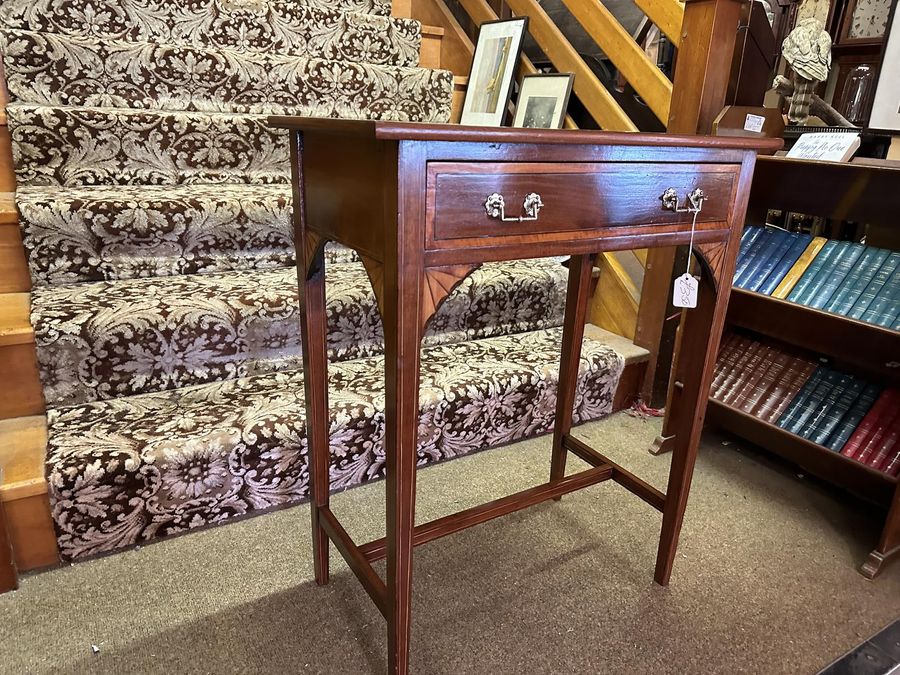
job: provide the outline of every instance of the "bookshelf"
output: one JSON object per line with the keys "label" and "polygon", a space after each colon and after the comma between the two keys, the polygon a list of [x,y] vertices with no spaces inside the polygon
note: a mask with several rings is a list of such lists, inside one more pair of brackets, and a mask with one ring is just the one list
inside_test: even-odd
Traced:
{"label": "bookshelf", "polygon": [[[769,208],[867,225],[866,245],[900,250],[900,168],[888,164],[815,162],[774,157],[761,157],[758,161],[751,193],[747,222],[764,225]],[[743,289],[732,288],[725,325],[832,359],[833,366],[883,386],[900,387],[900,331],[891,329]],[[900,559],[900,480],[710,397],[707,421],[790,461],[809,473],[883,509],[882,535],[859,570],[868,578],[874,578],[890,560]],[[680,383],[685,376],[677,361],[667,403],[667,418],[655,451],[665,451],[672,441],[668,419],[679,406]]]}

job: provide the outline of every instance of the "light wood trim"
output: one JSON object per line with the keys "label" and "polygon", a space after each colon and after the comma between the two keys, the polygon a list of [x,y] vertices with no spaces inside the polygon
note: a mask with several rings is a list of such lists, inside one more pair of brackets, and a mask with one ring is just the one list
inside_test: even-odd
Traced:
{"label": "light wood trim", "polygon": [[[573,90],[581,102],[603,129],[613,131],[638,131],[637,127],[630,119],[547,14],[535,0],[507,0],[507,4],[515,14],[529,17],[529,31],[542,50],[560,72],[571,72],[575,74]],[[464,5],[469,4],[466,0],[462,0]]]}
{"label": "light wood trim", "polygon": [[34,332],[29,320],[30,308],[30,293],[2,293],[0,297],[0,347],[11,345],[34,344]]}
{"label": "light wood trim", "polygon": [[14,343],[0,347],[0,381],[3,385],[0,389],[0,420],[42,414],[45,410],[42,386],[40,380],[35,346],[31,343]]}
{"label": "light wood trim", "polygon": [[644,100],[659,120],[666,124],[669,117],[669,110],[672,93],[672,83],[650,59],[602,2],[598,0],[562,0],[567,8],[588,34],[610,59],[629,83]]}
{"label": "light wood trim", "polygon": [[15,562],[19,572],[23,572],[55,565],[60,562],[56,536],[51,515],[48,496],[46,493],[21,499],[17,499],[3,503],[7,519],[7,525],[12,545]]}
{"label": "light wood trim", "polygon": [[47,487],[44,467],[48,435],[47,421],[43,414],[4,420],[0,420],[0,465],[3,481],[0,485],[0,501],[8,501],[47,493]]}
{"label": "light wood trim", "polygon": [[441,69],[441,54],[443,38],[445,33],[443,28],[422,25],[419,64],[420,67],[424,68]]}
{"label": "light wood trim", "polygon": [[639,294],[630,277],[618,261],[613,253],[606,253],[597,260],[600,270],[600,279],[591,303],[589,319],[591,323],[595,324],[608,331],[634,341],[635,330],[639,305]]}
{"label": "light wood trim", "polygon": [[676,48],[680,46],[682,38],[681,30],[684,16],[684,4],[676,0],[635,0],[635,3],[654,24],[666,35]]}
{"label": "light wood trim", "polygon": [[412,18],[411,10],[412,0],[392,0],[392,10],[391,12],[392,16],[404,18]]}
{"label": "light wood trim", "polygon": [[467,76],[470,68],[474,45],[468,35],[442,0],[414,0],[411,4],[410,17],[424,24],[441,27],[445,32],[441,41],[440,68],[451,71],[456,76]]}

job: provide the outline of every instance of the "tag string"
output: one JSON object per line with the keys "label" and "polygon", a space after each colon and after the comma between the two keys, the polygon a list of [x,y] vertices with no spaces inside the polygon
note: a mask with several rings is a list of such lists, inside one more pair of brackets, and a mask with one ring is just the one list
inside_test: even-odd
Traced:
{"label": "tag string", "polygon": [[693,210],[693,216],[692,225],[686,269],[686,275],[690,275],[690,269],[693,250],[693,244],[694,236],[696,225],[697,220],[700,209],[698,208]]}

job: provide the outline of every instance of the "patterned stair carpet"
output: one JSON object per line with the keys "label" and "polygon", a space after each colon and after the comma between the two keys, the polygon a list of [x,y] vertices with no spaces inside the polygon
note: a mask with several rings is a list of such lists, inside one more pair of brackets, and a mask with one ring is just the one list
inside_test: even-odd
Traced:
{"label": "patterned stair carpet", "polygon": [[[4,66],[11,100],[7,109],[18,187],[16,198],[33,285],[32,320],[49,421],[47,469],[52,510],[64,559],[73,560],[307,498],[306,452],[287,136],[265,124],[269,113],[445,123],[449,119],[452,74],[418,67],[421,26],[413,20],[391,18],[387,0],[124,0],[14,0],[0,4]],[[545,432],[552,422],[566,275],[559,259],[490,263],[477,270],[448,298],[428,328],[423,355],[421,464],[449,458]],[[332,485],[340,489],[382,476],[382,328],[366,272],[352,251],[329,246],[327,298],[332,399]],[[577,413],[585,421],[608,414],[624,360],[610,348],[588,339],[582,365]]]}

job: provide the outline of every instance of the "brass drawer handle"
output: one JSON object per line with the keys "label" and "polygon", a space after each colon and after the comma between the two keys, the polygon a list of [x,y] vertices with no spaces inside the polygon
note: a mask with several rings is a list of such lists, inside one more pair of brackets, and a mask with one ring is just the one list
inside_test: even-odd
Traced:
{"label": "brass drawer handle", "polygon": [[505,199],[500,193],[493,193],[485,200],[484,207],[487,215],[491,218],[496,218],[504,222],[519,222],[534,221],[538,220],[539,212],[544,205],[541,196],[536,193],[530,193],[526,195],[523,205],[524,216],[512,217],[505,216]]}
{"label": "brass drawer handle", "polygon": [[678,207],[678,196],[677,191],[673,188],[667,188],[660,197],[664,209],[673,211],[677,213],[699,213],[702,209],[703,202],[707,199],[706,195],[701,188],[697,188],[687,194],[687,199],[684,206]]}

